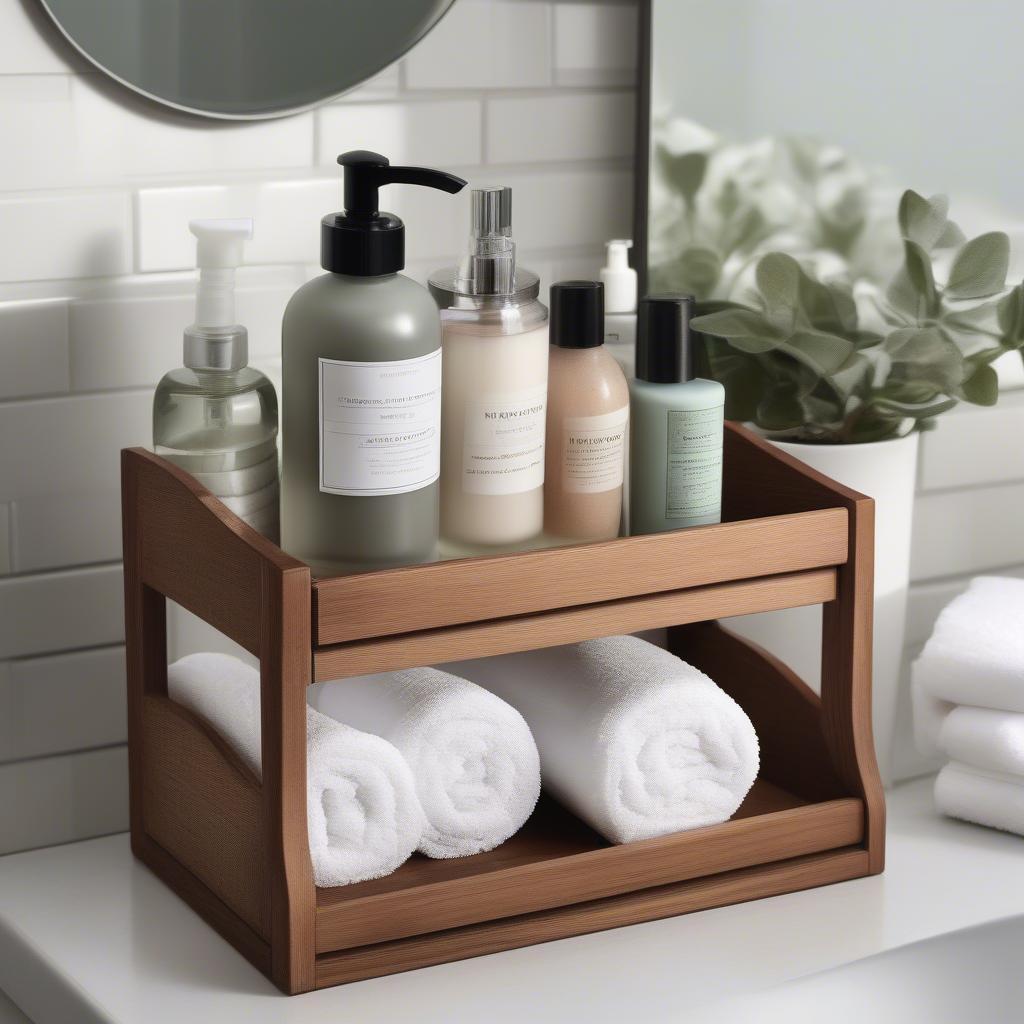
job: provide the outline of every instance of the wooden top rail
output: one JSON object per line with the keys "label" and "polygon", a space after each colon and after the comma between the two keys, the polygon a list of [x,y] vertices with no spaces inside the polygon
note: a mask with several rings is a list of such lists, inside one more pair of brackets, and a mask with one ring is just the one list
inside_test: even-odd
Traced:
{"label": "wooden top rail", "polygon": [[[313,644],[322,647],[658,593],[839,566],[848,559],[848,503],[862,497],[814,472],[742,428],[728,424],[725,443],[727,472],[724,499],[727,522],[688,530],[507,554],[469,558],[313,580]],[[253,653],[257,653],[260,574],[265,569],[309,569],[254,531],[183,470],[143,449],[128,449],[122,454],[127,506],[125,529],[135,530],[142,582],[187,608]]]}
{"label": "wooden top rail", "polygon": [[260,623],[263,606],[262,583],[264,569],[309,571],[305,564],[289,556],[241,520],[188,473],[143,448],[122,450],[125,550],[133,543],[140,582],[186,608],[252,653],[260,655]]}

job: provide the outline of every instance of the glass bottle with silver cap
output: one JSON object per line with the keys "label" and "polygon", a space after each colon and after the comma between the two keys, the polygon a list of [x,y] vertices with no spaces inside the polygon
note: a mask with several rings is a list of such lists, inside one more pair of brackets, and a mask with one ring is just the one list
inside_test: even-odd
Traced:
{"label": "glass bottle with silver cap", "polygon": [[446,542],[466,546],[515,546],[536,537],[543,528],[544,449],[548,359],[548,310],[539,300],[539,280],[536,274],[517,266],[511,227],[511,188],[499,187],[472,190],[471,202],[472,227],[466,254],[458,266],[441,270],[429,278],[430,289],[442,312],[442,369],[441,536]]}
{"label": "glass bottle with silver cap", "polygon": [[187,471],[258,532],[276,541],[279,533],[278,434],[278,402],[273,384],[262,372],[248,365],[248,337],[246,328],[236,322],[234,304],[235,269],[242,263],[243,242],[253,236],[251,219],[191,221],[189,230],[196,236],[199,273],[195,320],[184,332],[183,366],[166,373],[156,388],[153,406],[153,451]]}

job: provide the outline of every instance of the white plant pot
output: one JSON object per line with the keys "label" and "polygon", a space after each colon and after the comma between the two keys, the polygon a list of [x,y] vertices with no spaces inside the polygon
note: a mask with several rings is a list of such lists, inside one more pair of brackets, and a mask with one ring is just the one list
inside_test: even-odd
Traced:
{"label": "white plant pot", "polygon": [[[875,579],[873,671],[873,732],[881,776],[886,785],[891,781],[897,698],[903,647],[919,433],[897,439],[863,444],[821,445],[774,441],[780,448],[838,482],[875,499],[876,506],[875,527]],[[729,626],[781,658],[815,690],[820,691],[821,609],[818,605],[729,620]]]}

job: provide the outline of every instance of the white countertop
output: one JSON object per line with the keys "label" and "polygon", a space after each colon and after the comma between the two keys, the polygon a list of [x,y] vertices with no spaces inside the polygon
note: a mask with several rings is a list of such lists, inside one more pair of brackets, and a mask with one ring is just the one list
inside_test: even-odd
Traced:
{"label": "white countertop", "polygon": [[126,834],[0,858],[0,987],[38,1024],[177,1024],[217,1020],[218,1024],[304,1024],[308,1022],[481,1021],[677,1021],[683,1009],[771,986],[793,978],[967,926],[1024,913],[1024,839],[939,817],[931,809],[930,780],[899,786],[889,794],[888,864],[882,876],[526,948],[290,998],[283,996],[131,856]]}

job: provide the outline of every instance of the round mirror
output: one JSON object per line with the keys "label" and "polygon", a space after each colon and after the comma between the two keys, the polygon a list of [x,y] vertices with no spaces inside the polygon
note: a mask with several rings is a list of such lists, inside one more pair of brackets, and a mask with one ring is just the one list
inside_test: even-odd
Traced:
{"label": "round mirror", "polygon": [[431,29],[454,0],[167,0],[42,0],[43,6],[70,41],[99,68],[122,83],[155,100],[191,112],[219,118],[254,118],[278,116],[313,105],[358,85],[400,57]]}

